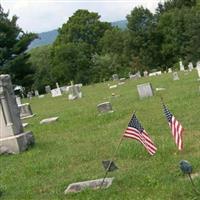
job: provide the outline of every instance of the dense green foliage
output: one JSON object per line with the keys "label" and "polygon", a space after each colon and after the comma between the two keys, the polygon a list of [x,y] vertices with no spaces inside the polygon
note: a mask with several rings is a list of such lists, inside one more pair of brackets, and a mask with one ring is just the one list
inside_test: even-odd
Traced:
{"label": "dense green foliage", "polygon": [[[180,58],[186,67],[190,61],[195,65],[200,58],[200,10],[199,1],[193,0],[168,0],[163,3],[159,3],[155,14],[151,13],[148,9],[141,7],[134,8],[127,16],[127,29],[121,29],[114,27],[109,23],[100,21],[99,13],[91,12],[87,10],[77,10],[69,19],[58,31],[58,35],[55,41],[52,45],[37,48],[30,51],[31,58],[29,60],[33,67],[25,61],[27,60],[27,55],[23,53],[33,37],[33,34],[25,34],[17,27],[16,22],[17,18],[15,17],[11,20],[7,19],[8,15],[3,13],[3,20],[7,23],[2,23],[1,26],[7,26],[11,29],[6,37],[10,44],[6,44],[9,48],[1,48],[1,65],[3,64],[4,72],[10,73],[13,77],[14,82],[43,92],[45,84],[53,86],[57,81],[62,85],[68,85],[72,80],[76,83],[80,82],[84,84],[94,83],[109,80],[114,73],[118,73],[120,77],[127,77],[129,72],[134,73],[138,71],[142,72],[146,70],[150,71],[155,69],[164,71],[168,68],[177,67]],[[0,37],[3,45],[5,44],[4,38],[2,33]]]}
{"label": "dense green foliage", "polygon": [[[155,69],[166,70],[170,67],[176,67],[181,58],[186,66],[190,61],[195,65],[200,58],[200,10],[195,0],[170,0],[163,3],[159,3],[155,15],[148,10],[142,7],[135,7],[127,17],[127,29],[120,29],[115,27],[111,27],[108,23],[99,21],[100,16],[96,13],[90,12],[86,10],[77,10],[74,14],[59,30],[58,36],[51,49],[49,46],[48,52],[51,55],[46,62],[52,63],[48,65],[49,72],[45,75],[44,79],[49,81],[50,85],[55,84],[56,81],[62,84],[69,84],[72,79],[75,82],[81,82],[85,84],[99,82],[109,80],[114,73],[118,73],[120,76],[127,77],[129,72],[133,73],[146,70],[150,71]],[[37,60],[37,58],[31,51],[32,61]],[[44,88],[44,82],[37,82],[41,85],[37,88]],[[43,65],[43,60],[41,64],[37,63],[36,65]],[[42,70],[39,66],[36,70]],[[39,79],[36,76],[35,80],[39,80]],[[50,74],[53,79],[49,78]]]}
{"label": "dense green foliage", "polygon": [[[148,200],[197,200],[200,198],[195,194],[187,176],[183,175],[179,167],[179,161],[184,159],[189,161],[193,167],[193,173],[198,175],[193,179],[198,191],[200,183],[200,142],[199,103],[200,99],[199,88],[199,82],[197,82],[197,72],[195,70],[187,75],[183,72],[179,72],[180,81],[172,81],[172,74],[165,74],[155,77],[142,78],[138,80],[127,80],[125,84],[116,88],[111,91],[106,84],[113,84],[113,82],[109,82],[82,87],[83,98],[75,101],[68,101],[66,93],[61,97],[53,98],[47,95],[43,99],[33,98],[30,100],[27,99],[23,102],[29,102],[36,117],[26,120],[29,124],[26,130],[31,130],[34,135],[36,143],[34,147],[18,155],[0,157],[0,190],[2,193],[1,200],[90,200]],[[115,172],[110,173],[108,177],[115,177],[111,188],[100,190],[87,190],[83,192],[75,194],[64,195],[64,190],[70,183],[94,179],[102,178],[105,172],[102,166],[101,160],[106,160],[111,158],[123,132],[127,125],[134,110],[136,110],[136,115],[154,142],[157,146],[158,150],[154,156],[150,156],[140,143],[131,139],[124,139],[117,154],[115,162],[120,169]],[[161,94],[169,109],[181,123],[185,129],[183,138],[184,144],[183,152],[179,152],[174,142],[167,122],[162,110],[160,99]],[[136,85],[141,83],[151,82],[154,89],[158,87],[165,87],[166,91],[154,91],[156,96],[149,98],[140,100],[137,93]],[[106,114],[98,115],[96,105],[105,101],[110,101],[115,112]],[[42,119],[59,115],[59,120],[53,124],[41,125],[39,123]],[[114,93],[120,96],[114,97],[110,94]]]}
{"label": "dense green foliage", "polygon": [[6,14],[0,4],[0,73],[9,73],[11,76],[14,83],[28,87],[32,85],[33,83],[33,75],[34,71],[31,68],[30,63],[27,62],[28,60],[29,55],[24,51],[26,51],[28,46],[31,42],[33,40],[36,38],[36,35],[32,33],[24,33],[17,25],[17,16],[13,16],[10,20],[7,12]]}

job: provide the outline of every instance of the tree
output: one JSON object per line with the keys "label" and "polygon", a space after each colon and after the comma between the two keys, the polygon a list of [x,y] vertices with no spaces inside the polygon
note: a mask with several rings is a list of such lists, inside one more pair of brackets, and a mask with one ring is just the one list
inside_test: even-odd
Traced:
{"label": "tree", "polygon": [[94,54],[101,51],[99,44],[100,39],[102,38],[106,30],[111,29],[111,25],[109,23],[100,21],[100,16],[96,13],[85,10],[77,10],[74,15],[70,17],[67,23],[63,24],[62,28],[59,31],[58,37],[53,45],[53,74],[56,79],[63,83],[69,82],[72,80],[76,82],[81,82],[85,84],[92,82],[91,69],[91,59]]}
{"label": "tree", "polygon": [[33,67],[34,71],[35,71],[34,78],[33,88],[38,90],[43,93],[46,85],[51,85],[51,86],[55,85],[55,81],[56,82],[52,74],[52,55],[51,57],[52,49],[52,45],[47,45],[43,46],[31,49],[28,53],[29,53],[30,57],[29,56],[29,61]]}
{"label": "tree", "polygon": [[31,41],[35,39],[37,37],[35,34],[31,33],[24,33],[21,28],[18,27],[17,22],[17,18],[18,17],[14,16],[10,19],[9,18],[9,13],[5,13],[3,9],[0,4],[0,69],[1,73],[8,73],[12,76],[13,83],[21,85],[25,87],[31,87],[31,85],[33,81],[33,72],[34,72],[27,61],[28,60],[28,56],[26,52],[27,48]]}
{"label": "tree", "polygon": [[67,23],[63,24],[62,28],[59,29],[59,33],[55,43],[55,45],[64,44],[71,42],[76,43],[82,42],[86,43],[91,46],[91,51],[98,51],[97,46],[100,39],[104,34],[106,30],[111,28],[111,25],[107,22],[103,22],[99,21],[100,17],[97,13],[91,12],[87,10],[80,10],[82,9],[78,10],[71,16],[67,22]]}
{"label": "tree", "polygon": [[131,14],[127,15],[129,35],[129,38],[127,46],[129,45],[129,48],[126,47],[126,51],[130,56],[131,66],[135,66],[132,63],[132,58],[135,57],[140,60],[140,62],[141,66],[145,66],[145,68],[155,68],[160,66],[161,64],[161,60],[162,56],[160,54],[160,50],[161,36],[157,30],[157,20],[155,16],[147,9],[145,9],[142,7],[135,7],[131,12]]}

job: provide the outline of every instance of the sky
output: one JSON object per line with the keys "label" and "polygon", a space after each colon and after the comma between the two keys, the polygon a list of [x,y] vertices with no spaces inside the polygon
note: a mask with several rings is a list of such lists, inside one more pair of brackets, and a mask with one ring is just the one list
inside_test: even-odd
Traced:
{"label": "sky", "polygon": [[151,12],[155,12],[158,2],[163,2],[163,0],[101,0],[0,0],[0,4],[1,4],[5,12],[9,11],[10,17],[14,15],[18,16],[19,18],[17,22],[19,26],[24,30],[22,31],[39,33],[49,31],[61,27],[63,23],[66,23],[69,17],[72,16],[75,11],[79,9],[86,9],[92,12],[97,12],[101,16],[100,20],[105,21],[112,22],[126,19],[126,15],[130,13],[133,8],[137,6],[142,6],[149,9]]}

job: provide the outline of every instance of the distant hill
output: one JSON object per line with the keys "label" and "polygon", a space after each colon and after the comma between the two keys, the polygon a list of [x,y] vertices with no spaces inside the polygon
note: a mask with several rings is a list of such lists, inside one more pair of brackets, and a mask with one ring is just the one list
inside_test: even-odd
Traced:
{"label": "distant hill", "polygon": [[38,33],[38,37],[40,38],[34,40],[29,46],[29,50],[33,48],[45,45],[52,44],[55,40],[58,34],[58,31],[57,30],[54,30],[46,32]]}
{"label": "distant hill", "polygon": [[[38,33],[38,37],[40,38],[34,40],[29,46],[29,50],[33,48],[45,45],[52,44],[55,40],[58,34],[58,31],[57,30],[54,30],[46,32]],[[116,26],[122,29],[125,29],[127,26],[127,20],[119,20],[121,21],[111,22],[112,26]]]}

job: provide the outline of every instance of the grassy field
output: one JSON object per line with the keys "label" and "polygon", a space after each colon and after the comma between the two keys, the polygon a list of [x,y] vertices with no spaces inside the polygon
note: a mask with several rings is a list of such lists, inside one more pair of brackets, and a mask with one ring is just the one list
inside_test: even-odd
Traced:
{"label": "grassy field", "polygon": [[[125,84],[115,89],[108,89],[107,83],[98,84],[82,87],[84,98],[74,101],[68,101],[66,94],[61,97],[51,98],[49,95],[42,99],[35,98],[25,101],[31,103],[32,109],[36,116],[31,119],[25,121],[29,123],[27,130],[31,130],[34,134],[36,143],[35,146],[27,151],[17,155],[0,157],[0,189],[2,192],[1,200],[23,200],[27,199],[44,200],[73,199],[88,200],[100,199],[106,200],[110,199],[117,200],[178,200],[195,200],[200,199],[193,191],[190,182],[182,173],[179,168],[179,161],[183,159],[188,160],[193,166],[193,173],[200,173],[200,97],[199,88],[200,82],[197,82],[197,73],[194,71],[186,75],[183,73],[179,73],[180,81],[172,81],[172,74],[167,74],[156,77],[141,78],[140,80],[127,80]],[[94,190],[86,190],[80,193],[74,194],[64,195],[64,190],[70,183],[94,179],[102,178],[105,172],[100,161],[110,159],[119,141],[120,137],[127,125],[134,110],[136,110],[136,115],[157,146],[158,150],[154,156],[150,156],[139,142],[125,138],[116,157],[116,164],[120,169],[109,174],[108,177],[115,177],[112,186],[107,189],[92,191]],[[185,129],[184,136],[184,149],[181,153],[177,149],[172,138],[170,130],[162,110],[160,96],[162,96],[169,109],[182,124]],[[166,91],[157,91],[153,97],[140,100],[137,93],[136,85],[147,82],[151,82],[154,89],[158,87],[165,87]],[[111,101],[114,112],[108,114],[98,115],[96,105],[105,101]],[[39,125],[41,119],[54,116],[59,116],[59,120],[54,123],[46,125]],[[200,176],[194,178],[194,182],[200,191]],[[120,97],[110,97],[113,92]]]}

